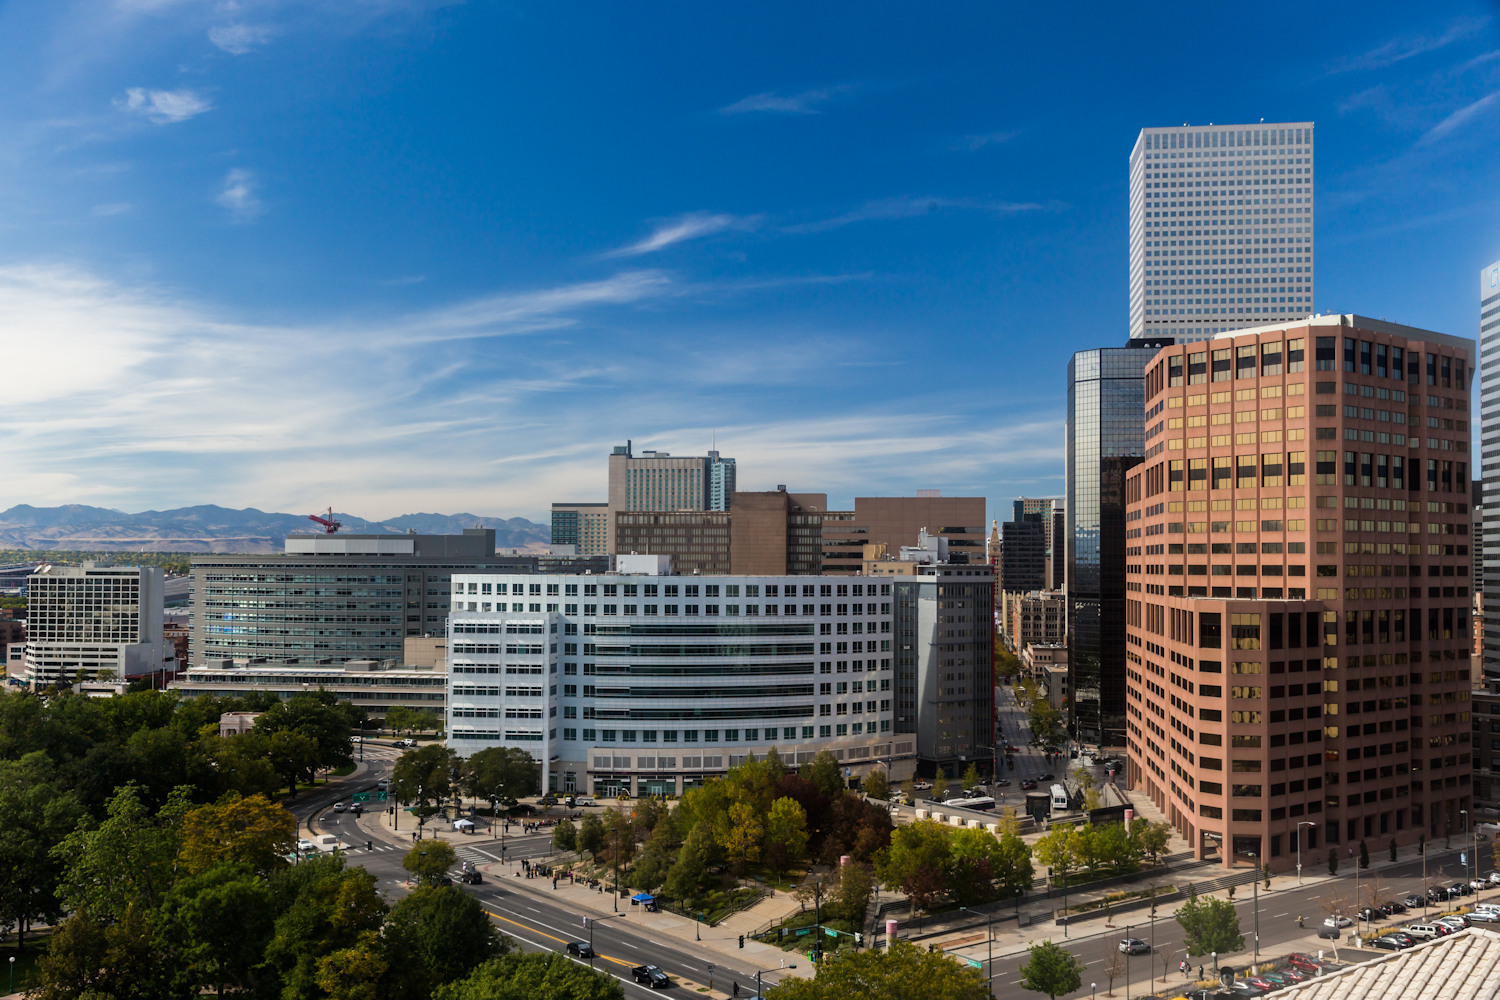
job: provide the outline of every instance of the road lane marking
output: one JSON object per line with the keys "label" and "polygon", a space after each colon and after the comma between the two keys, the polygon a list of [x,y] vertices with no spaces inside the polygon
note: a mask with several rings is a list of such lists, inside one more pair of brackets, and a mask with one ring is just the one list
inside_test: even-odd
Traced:
{"label": "road lane marking", "polygon": [[1287,916],[1289,915],[1289,911],[1285,913],[1274,914],[1273,918],[1277,918]]}
{"label": "road lane marking", "polygon": [[[566,939],[552,935],[531,926],[504,916],[488,909],[483,910],[493,918],[521,927],[554,941],[565,945],[569,943]],[[630,968],[635,967],[631,962],[601,954],[596,953],[596,957]]]}

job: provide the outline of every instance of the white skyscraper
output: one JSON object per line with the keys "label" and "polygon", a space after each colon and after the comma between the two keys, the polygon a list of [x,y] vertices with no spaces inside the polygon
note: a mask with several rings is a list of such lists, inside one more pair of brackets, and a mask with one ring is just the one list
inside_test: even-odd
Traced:
{"label": "white skyscraper", "polygon": [[168,652],[163,633],[163,571],[160,567],[98,566],[86,562],[80,567],[48,567],[27,578],[28,616],[23,680],[32,686],[95,679],[107,673],[119,682],[162,673]]}
{"label": "white skyscraper", "polygon": [[1224,331],[1306,317],[1313,312],[1313,126],[1311,122],[1142,129],[1130,156],[1130,338],[1177,337],[1179,341],[1203,339]]}

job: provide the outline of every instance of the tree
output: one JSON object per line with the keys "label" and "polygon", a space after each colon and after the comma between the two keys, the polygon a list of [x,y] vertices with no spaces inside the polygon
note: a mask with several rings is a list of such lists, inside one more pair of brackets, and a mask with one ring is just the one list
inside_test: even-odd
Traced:
{"label": "tree", "polygon": [[865,792],[869,798],[881,801],[887,801],[890,797],[890,785],[888,775],[884,769],[878,767],[873,769],[864,781]]}
{"label": "tree", "polygon": [[805,810],[796,800],[789,797],[781,797],[773,802],[767,819],[765,834],[768,859],[778,875],[785,875],[792,862],[803,857],[808,843],[807,818]]}
{"label": "tree", "polygon": [[837,870],[837,880],[832,888],[829,900],[831,905],[841,917],[857,927],[863,925],[867,909],[875,887],[874,874],[870,867],[859,862],[852,861]]}
{"label": "tree", "polygon": [[169,970],[164,967],[155,948],[150,920],[138,907],[129,907],[116,919],[96,915],[86,910],[76,912],[61,924],[49,940],[47,950],[38,960],[37,984],[27,995],[35,1000],[188,1000],[190,994],[168,981]]}
{"label": "tree", "polygon": [[1058,996],[1073,993],[1082,986],[1083,965],[1072,953],[1048,941],[1030,947],[1028,961],[1020,966],[1022,977],[1021,984],[1025,990],[1046,994],[1052,1000]]}
{"label": "tree", "polygon": [[897,828],[892,834],[889,848],[876,856],[876,871],[882,885],[891,890],[901,890],[904,882],[917,871],[924,868],[940,874],[947,870],[951,859],[951,829],[930,819],[924,819]]}
{"label": "tree", "polygon": [[708,848],[713,842],[713,837],[706,823],[694,827],[679,852],[676,860],[667,874],[664,888],[668,896],[686,905],[690,904],[699,895],[707,868]]}
{"label": "tree", "polygon": [[261,795],[242,798],[236,793],[228,793],[219,803],[197,807],[186,814],[183,822],[178,862],[188,874],[201,872],[218,863],[232,861],[245,862],[262,875],[285,863],[285,856],[295,848],[297,820],[287,809]]}
{"label": "tree", "polygon": [[663,884],[670,870],[672,862],[671,854],[675,839],[675,833],[670,819],[664,815],[656,824],[634,867],[632,884],[645,891],[652,892]]}
{"label": "tree", "polygon": [[988,989],[979,971],[962,965],[946,955],[929,952],[904,940],[894,939],[886,951],[860,951],[840,954],[839,959],[819,966],[816,978],[787,978],[776,987],[777,1000],[987,1000]]}
{"label": "tree", "polygon": [[553,844],[559,851],[571,852],[577,849],[578,835],[578,829],[569,819],[562,819],[554,829]]}
{"label": "tree", "polygon": [[1222,954],[1237,951],[1243,948],[1243,938],[1240,932],[1237,912],[1231,902],[1210,897],[1201,898],[1191,891],[1189,897],[1179,908],[1175,917],[1176,921],[1184,930],[1184,947],[1188,956],[1198,956],[1215,952]]}
{"label": "tree", "polygon": [[366,931],[361,934],[354,945],[339,949],[318,960],[315,979],[318,987],[332,1000],[381,1000],[388,995],[389,986],[386,979],[390,966],[383,953],[383,945],[378,932]]}
{"label": "tree", "polygon": [[320,688],[314,691],[298,692],[286,700],[273,705],[256,720],[255,729],[268,734],[289,730],[299,732],[313,739],[317,747],[317,767],[332,768],[353,763],[350,727],[357,724],[353,707],[339,701],[333,693]]}
{"label": "tree", "polygon": [[491,747],[476,752],[463,762],[461,779],[464,792],[471,797],[489,801],[493,810],[500,799],[515,798],[534,793],[540,783],[540,764],[524,749],[505,747]]}
{"label": "tree", "polygon": [[298,782],[305,780],[311,783],[319,762],[318,744],[312,736],[294,729],[283,729],[261,734],[265,740],[266,758],[275,771],[286,783],[291,793],[296,794]]}
{"label": "tree", "polygon": [[319,1000],[325,995],[318,983],[321,960],[341,950],[357,947],[366,933],[380,931],[388,907],[376,889],[375,877],[362,868],[345,869],[342,857],[327,856],[284,869],[270,878],[272,897],[279,910],[271,940],[265,949],[265,966],[280,978],[282,1000]]}
{"label": "tree", "polygon": [[1110,948],[1109,957],[1104,963],[1103,970],[1108,981],[1106,996],[1113,996],[1113,982],[1126,971],[1126,956],[1116,948]]}
{"label": "tree", "polygon": [[0,926],[16,925],[18,932],[18,950],[25,951],[25,937],[33,921],[58,922],[64,911],[57,893],[64,862],[50,850],[72,830],[84,815],[84,807],[75,794],[60,785],[55,765],[46,754],[37,750],[16,761],[0,762]]}
{"label": "tree", "polygon": [[586,852],[592,857],[597,857],[604,844],[605,836],[605,828],[602,820],[594,813],[589,813],[582,820],[576,840],[577,849],[582,852]]}
{"label": "tree", "polygon": [[1078,861],[1074,853],[1074,830],[1071,824],[1057,826],[1034,842],[1032,849],[1032,854],[1038,862],[1054,870],[1055,874],[1062,875],[1078,866]]}
{"label": "tree", "polygon": [[393,972],[405,987],[405,996],[428,997],[441,984],[465,977],[479,964],[507,953],[514,943],[499,933],[476,898],[456,888],[422,886],[396,904],[387,918],[382,933]]}
{"label": "tree", "polygon": [[157,919],[156,944],[181,983],[195,993],[208,986],[221,998],[227,985],[237,992],[252,988],[255,969],[261,962],[272,931],[274,917],[269,890],[250,865],[222,863],[177,881],[167,895]]}
{"label": "tree", "polygon": [[982,776],[975,762],[970,762],[963,774],[961,780],[965,789],[972,789],[982,784]]}
{"label": "tree", "polygon": [[808,778],[825,798],[831,800],[840,795],[845,787],[839,763],[830,750],[819,751],[812,762],[805,766],[802,773],[804,777]]}
{"label": "tree", "polygon": [[433,994],[433,1000],[623,1000],[624,992],[620,980],[572,961],[562,954],[550,952],[537,954],[512,953],[480,964],[465,978],[439,987]]}
{"label": "tree", "polygon": [[404,753],[397,761],[393,769],[394,790],[401,801],[416,803],[420,813],[425,815],[428,804],[440,802],[447,798],[452,788],[453,776],[458,764],[457,752],[439,744],[430,744],[424,747]]}
{"label": "tree", "polygon": [[1369,851],[1365,840],[1361,839],[1359,846],[1359,867],[1362,869],[1368,869],[1370,862]]}
{"label": "tree", "polygon": [[1330,846],[1328,858],[1329,872],[1330,876],[1337,875],[1338,861],[1337,849]]}
{"label": "tree", "polygon": [[172,883],[179,842],[178,824],[187,809],[186,789],[178,789],[169,803],[154,817],[140,799],[140,788],[133,784],[122,787],[109,802],[109,816],[94,830],[77,829],[52,849],[55,857],[65,862],[65,870],[58,894],[70,909],[86,909],[99,919],[120,919],[132,908],[143,912],[157,908]]}
{"label": "tree", "polygon": [[1166,853],[1173,830],[1172,826],[1165,822],[1146,822],[1138,821],[1132,824],[1131,833],[1137,841],[1141,850],[1154,865],[1160,856]]}
{"label": "tree", "polygon": [[737,872],[743,875],[749,863],[759,859],[761,841],[764,831],[760,816],[751,804],[746,802],[734,802],[726,813],[726,821],[719,831],[718,840],[728,856],[735,862]]}
{"label": "tree", "polygon": [[415,875],[420,882],[431,883],[451,869],[456,862],[456,853],[452,845],[443,840],[434,839],[420,841],[411,848],[403,859],[402,866]]}

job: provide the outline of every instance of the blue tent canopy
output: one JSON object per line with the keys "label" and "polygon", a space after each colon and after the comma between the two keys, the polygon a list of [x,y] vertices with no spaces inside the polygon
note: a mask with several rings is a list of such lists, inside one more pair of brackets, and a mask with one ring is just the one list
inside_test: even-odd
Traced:
{"label": "blue tent canopy", "polygon": [[633,901],[642,903],[653,902],[655,897],[650,894],[642,892],[632,897]]}

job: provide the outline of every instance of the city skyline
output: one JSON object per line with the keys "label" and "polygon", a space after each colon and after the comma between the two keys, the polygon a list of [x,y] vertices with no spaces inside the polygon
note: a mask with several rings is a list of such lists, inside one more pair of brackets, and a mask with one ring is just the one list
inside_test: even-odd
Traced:
{"label": "city skyline", "polygon": [[[329,6],[215,8],[136,0],[112,4],[12,4],[0,13],[7,82],[6,230],[0,236],[0,322],[14,373],[4,417],[10,487],[0,505],[86,503],[132,510],[206,502],[288,511],[334,504],[375,518],[438,508],[545,519],[554,499],[604,500],[598,461],[621,439],[686,455],[716,447],[739,460],[741,490],[819,488],[837,502],[859,493],[985,495],[995,518],[1011,496],[1063,493],[1065,386],[1057,374],[1074,351],[1123,344],[1128,333],[1128,158],[1139,131],[1191,122],[1317,122],[1318,312],[1358,311],[1465,337],[1477,330],[1469,275],[1498,255],[1494,158],[1482,155],[1500,109],[1500,26],[1485,4],[1431,16],[1396,5],[1363,7],[1357,23],[1334,12],[1260,56],[1253,71],[1185,90],[1121,80],[1132,45],[1192,45],[1229,25],[1169,15],[1148,29],[1121,11],[1097,14],[1083,33],[1043,12],[968,12],[915,24],[876,9],[847,45],[847,11],[723,15],[680,8],[660,22],[388,2],[335,25]],[[1001,375],[997,392],[955,393],[936,377],[935,351]]]}

